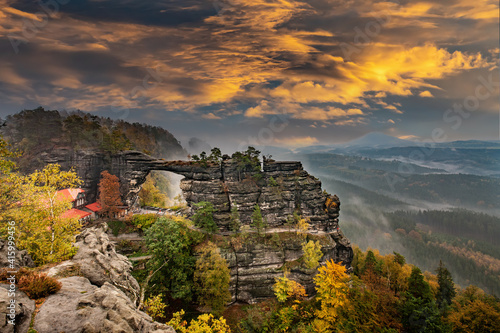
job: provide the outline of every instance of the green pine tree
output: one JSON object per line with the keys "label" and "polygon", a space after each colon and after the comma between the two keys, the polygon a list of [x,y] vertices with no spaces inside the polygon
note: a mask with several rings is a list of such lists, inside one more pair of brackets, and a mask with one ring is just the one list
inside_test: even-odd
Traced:
{"label": "green pine tree", "polygon": [[440,259],[439,265],[436,271],[437,273],[438,281],[439,287],[438,285],[437,303],[439,308],[443,310],[451,304],[452,300],[456,295],[454,283],[451,274],[448,270],[444,265]]}

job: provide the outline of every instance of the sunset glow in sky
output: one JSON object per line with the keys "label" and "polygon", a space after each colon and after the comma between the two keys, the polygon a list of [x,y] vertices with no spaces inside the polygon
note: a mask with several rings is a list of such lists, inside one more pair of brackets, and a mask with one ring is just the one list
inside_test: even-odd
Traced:
{"label": "sunset glow in sky", "polygon": [[183,141],[194,135],[215,145],[246,143],[265,145],[296,146],[343,142],[373,131],[377,131],[403,138],[431,141],[433,128],[442,128],[448,140],[471,139],[499,139],[499,9],[497,0],[383,1],[351,0],[204,0],[126,0],[49,0],[40,2],[0,0],[0,117],[40,105],[47,109],[88,111],[100,115],[163,126]]}

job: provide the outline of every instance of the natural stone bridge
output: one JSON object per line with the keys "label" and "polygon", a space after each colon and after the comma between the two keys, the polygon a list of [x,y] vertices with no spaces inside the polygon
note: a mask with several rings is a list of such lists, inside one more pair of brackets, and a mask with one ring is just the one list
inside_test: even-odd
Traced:
{"label": "natural stone bridge", "polygon": [[214,217],[220,229],[224,230],[229,228],[231,206],[237,206],[242,224],[250,224],[254,206],[258,204],[270,227],[279,227],[284,225],[289,217],[296,211],[309,220],[312,228],[318,231],[335,232],[338,227],[338,220],[340,203],[337,196],[332,196],[322,191],[320,181],[306,172],[300,162],[279,162],[272,160],[264,160],[261,173],[250,168],[243,168],[234,160],[227,158],[219,164],[188,161],[167,161],[155,159],[138,152],[127,152],[125,156],[126,172],[121,177],[128,185],[126,200],[128,204],[134,204],[137,194],[148,173],[152,170],[160,170],[172,172],[186,177],[181,181],[180,186],[188,205],[202,201],[208,201],[214,204],[217,211]]}

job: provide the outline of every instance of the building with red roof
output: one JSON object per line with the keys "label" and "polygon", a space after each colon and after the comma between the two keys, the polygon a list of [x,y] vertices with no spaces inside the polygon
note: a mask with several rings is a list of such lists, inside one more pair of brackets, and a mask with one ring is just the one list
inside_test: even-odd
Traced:
{"label": "building with red roof", "polygon": [[87,205],[82,209],[92,214],[91,215],[91,219],[95,219],[95,218],[99,217],[99,212],[102,208],[101,204],[98,202],[94,202],[94,203]]}
{"label": "building with red roof", "polygon": [[88,212],[74,208],[71,209],[65,212],[60,216],[63,218],[76,218],[81,221],[87,222],[91,220],[91,215],[93,215],[89,212]]}
{"label": "building with red roof", "polygon": [[96,218],[99,217],[99,212],[102,208],[100,203],[96,202],[86,205],[85,195],[85,191],[80,188],[69,188],[57,191],[56,198],[60,200],[67,200],[73,203],[72,209],[71,209],[62,214],[61,217],[66,218],[77,218],[81,221],[87,222]]}
{"label": "building with red roof", "polygon": [[83,189],[79,188],[70,188],[66,189],[60,190],[56,192],[56,198],[64,200],[68,200],[72,202],[73,204],[73,208],[81,208],[85,203],[85,192]]}

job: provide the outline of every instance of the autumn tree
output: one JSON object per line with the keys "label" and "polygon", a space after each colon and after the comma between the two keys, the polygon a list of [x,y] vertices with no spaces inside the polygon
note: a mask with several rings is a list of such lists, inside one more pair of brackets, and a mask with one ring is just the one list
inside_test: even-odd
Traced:
{"label": "autumn tree", "polygon": [[321,245],[319,240],[315,242],[311,240],[309,242],[305,242],[302,244],[303,258],[304,263],[307,268],[312,269],[316,268],[319,264],[320,259],[322,258],[323,254],[321,250]]}
{"label": "autumn tree", "polygon": [[339,316],[340,310],[347,302],[347,297],[348,287],[347,283],[349,276],[346,272],[346,268],[340,264],[336,263],[332,260],[327,261],[325,266],[320,267],[317,274],[314,279],[316,286],[317,294],[317,298],[320,303],[320,308],[316,312],[318,319],[315,327],[322,327],[322,331],[330,329],[330,332],[334,330],[335,324]]}
{"label": "autumn tree", "polygon": [[284,303],[288,300],[299,300],[307,296],[305,289],[301,284],[288,278],[287,276],[289,272],[285,270],[284,275],[281,277],[275,279],[275,283],[273,286],[273,291],[279,303]]}
{"label": "autumn tree", "polygon": [[500,301],[495,297],[487,295],[480,288],[473,286],[469,286],[453,299],[451,307],[446,320],[450,325],[453,332],[482,332],[489,333],[500,332]]}
{"label": "autumn tree", "polygon": [[297,235],[303,240],[305,240],[308,230],[310,226],[307,219],[297,215],[298,214],[293,214],[295,215],[297,220],[298,220],[295,226]]}
{"label": "autumn tree", "polygon": [[201,305],[209,309],[214,313],[220,313],[231,299],[231,295],[229,291],[230,273],[226,260],[221,257],[219,249],[214,243],[209,242],[201,248],[196,264],[194,275],[195,288],[198,296],[198,300]]}
{"label": "autumn tree", "polygon": [[0,136],[0,173],[6,174],[12,171],[16,166],[12,159],[18,155],[14,152],[9,144]]}
{"label": "autumn tree", "polygon": [[150,206],[162,208],[166,208],[166,202],[167,198],[165,194],[161,193],[160,189],[156,185],[155,181],[151,175],[148,175],[145,182],[142,187],[139,193],[139,198],[141,206]]}
{"label": "autumn tree", "polygon": [[226,320],[222,317],[216,318],[211,314],[203,314],[199,316],[195,319],[192,319],[188,326],[187,321],[183,320],[183,317],[185,313],[184,310],[182,310],[173,314],[173,318],[166,324],[174,328],[176,332],[183,333],[231,333],[230,327],[226,324]]}
{"label": "autumn tree", "polygon": [[18,155],[13,151],[11,146],[0,136],[0,220],[9,220],[9,212],[17,206],[16,204],[23,196],[23,191],[21,187],[21,178],[18,174],[14,172],[17,166],[11,159]]}
{"label": "autumn tree", "polygon": [[339,308],[339,320],[336,328],[338,332],[345,332],[370,333],[378,331],[381,326],[378,317],[377,304],[378,300],[376,294],[364,286],[362,282],[358,277],[354,276],[350,287],[347,293],[348,301],[345,305]]}
{"label": "autumn tree", "polygon": [[101,179],[99,183],[99,201],[102,207],[101,211],[104,215],[108,217],[112,217],[120,211],[120,206],[123,206],[123,203],[121,199],[119,178],[116,176],[111,174],[106,170],[101,173]]}
{"label": "autumn tree", "polygon": [[[40,171],[38,170],[26,176],[14,175],[9,179],[18,192],[17,195],[8,197],[8,200],[16,200],[4,216],[16,220],[16,241],[19,248],[26,249],[38,264],[42,264],[67,259],[75,253],[76,249],[71,246],[81,226],[77,218],[64,218],[63,213],[72,207],[70,200],[59,197],[56,192],[60,189],[74,187],[82,183],[74,171],[61,171],[58,164],[49,164]],[[4,198],[5,192],[0,195]]]}
{"label": "autumn tree", "polygon": [[159,294],[153,297],[148,298],[144,303],[144,308],[147,314],[151,316],[155,321],[161,320],[161,319],[165,318],[165,309],[167,306],[163,301],[163,294]]}

